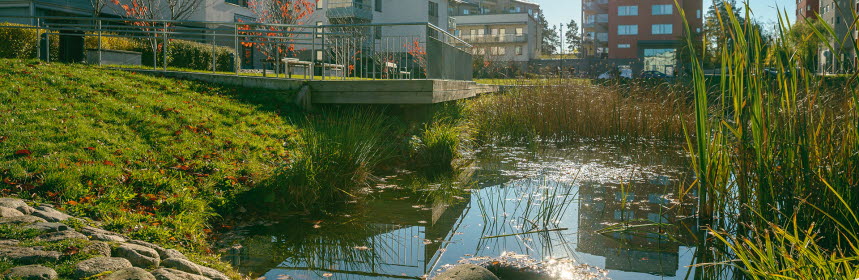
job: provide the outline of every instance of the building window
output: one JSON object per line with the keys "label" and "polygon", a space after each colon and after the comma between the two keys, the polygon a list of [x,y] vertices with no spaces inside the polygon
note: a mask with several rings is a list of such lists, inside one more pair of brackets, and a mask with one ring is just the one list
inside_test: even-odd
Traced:
{"label": "building window", "polygon": [[317,50],[316,53],[316,59],[317,61],[321,61],[323,57],[323,51],[321,50]]}
{"label": "building window", "polygon": [[524,35],[524,29],[522,28],[516,28],[516,35]]}
{"label": "building window", "polygon": [[638,6],[619,6],[618,9],[618,16],[637,16],[638,14]]}
{"label": "building window", "polygon": [[619,25],[618,28],[618,35],[637,35],[638,33],[638,25]]}
{"label": "building window", "polygon": [[523,47],[521,46],[517,46],[516,45],[515,50],[516,55],[520,55],[519,56],[523,55]]}
{"label": "building window", "polygon": [[652,15],[672,15],[673,13],[673,5],[668,4],[670,5],[652,5]]}
{"label": "building window", "polygon": [[316,0],[315,2],[316,8],[317,10],[321,10],[323,6],[323,0]]}
{"label": "building window", "polygon": [[621,49],[626,49],[631,48],[631,45],[629,44],[618,44],[618,48]]}
{"label": "building window", "polygon": [[696,9],[696,17],[697,19],[701,19],[702,17],[702,12],[699,8],[697,11]]}
{"label": "building window", "polygon": [[498,47],[498,54],[499,56],[503,56],[506,55],[506,47]]}
{"label": "building window", "polygon": [[377,40],[381,40],[382,38],[382,26],[375,26],[374,29],[374,38]]}
{"label": "building window", "polygon": [[673,34],[673,24],[655,24],[653,25],[652,26],[652,34],[655,35],[664,35]]}
{"label": "building window", "polygon": [[438,4],[434,2],[430,1],[429,3],[428,1],[428,15],[432,17],[438,17],[439,15],[438,8]]}
{"label": "building window", "polygon": [[374,5],[376,13],[377,12],[382,12],[382,0],[375,0],[375,5]]}
{"label": "building window", "polygon": [[[321,38],[323,37],[324,29],[325,28],[317,27],[316,30],[316,34],[317,32],[316,38]],[[318,26],[322,26],[323,24],[323,22],[321,21],[317,21],[316,24]]]}

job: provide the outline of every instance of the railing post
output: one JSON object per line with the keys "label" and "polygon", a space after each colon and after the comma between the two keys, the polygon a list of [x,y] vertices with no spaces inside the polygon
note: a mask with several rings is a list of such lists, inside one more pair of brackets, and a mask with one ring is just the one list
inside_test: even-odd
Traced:
{"label": "railing post", "polygon": [[102,40],[102,24],[101,20],[97,20],[98,32],[98,49],[97,54],[98,52],[97,58],[98,56],[98,61],[97,65],[102,66],[102,47],[103,49]]}
{"label": "railing post", "polygon": [[164,22],[163,26],[162,37],[163,42],[162,45],[163,67],[163,71],[166,72],[168,63],[167,60],[167,47],[168,42],[167,37],[167,29],[168,23]]}
{"label": "railing post", "polygon": [[325,34],[324,27],[322,28],[321,41],[321,46],[322,54],[321,59],[320,57],[322,67],[321,70],[321,80],[325,81],[326,71],[325,73],[326,64],[325,60],[326,54],[325,48],[326,44]]}
{"label": "railing post", "polygon": [[212,73],[215,74],[216,72],[216,35],[215,30],[212,30]]}
{"label": "railing post", "polygon": [[46,22],[45,27],[45,50],[46,52],[45,57],[45,61],[48,63],[52,62],[51,61],[51,49],[50,30],[48,25]]}
{"label": "railing post", "polygon": [[[42,57],[41,52],[42,47],[40,44],[37,49],[37,54],[36,58],[39,59],[43,58]],[[35,26],[38,28],[41,28],[40,18],[35,18]],[[39,38],[39,42],[41,42],[41,38]],[[38,34],[38,29],[36,30]]]}
{"label": "railing post", "polygon": [[238,34],[238,23],[234,23],[234,28],[235,26],[234,33],[234,65],[235,75],[239,77],[240,65],[239,45]]}
{"label": "railing post", "polygon": [[316,53],[316,44],[318,28],[314,28],[312,37],[311,42],[311,62],[309,74],[310,76],[309,80],[314,80],[315,73]]}

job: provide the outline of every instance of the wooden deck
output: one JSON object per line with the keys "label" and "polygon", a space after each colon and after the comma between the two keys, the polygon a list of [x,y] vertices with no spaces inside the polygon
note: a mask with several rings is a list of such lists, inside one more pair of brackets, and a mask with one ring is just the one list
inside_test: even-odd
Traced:
{"label": "wooden deck", "polygon": [[291,93],[301,90],[300,97],[302,103],[323,104],[433,104],[469,98],[485,93],[496,92],[500,90],[500,86],[478,84],[472,81],[434,80],[316,80],[312,81],[267,77],[242,76],[196,72],[184,72],[147,70],[139,69],[121,69],[135,72],[219,84],[223,85],[286,91]]}

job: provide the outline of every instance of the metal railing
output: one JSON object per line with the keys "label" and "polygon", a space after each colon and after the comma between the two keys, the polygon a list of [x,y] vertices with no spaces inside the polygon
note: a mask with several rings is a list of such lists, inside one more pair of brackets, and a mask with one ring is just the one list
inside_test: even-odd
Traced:
{"label": "metal railing", "polygon": [[[35,22],[35,26],[4,25],[0,22],[0,28],[40,29],[42,44],[41,52],[52,53],[52,40],[60,40],[61,44],[84,44],[97,45],[89,52],[98,57],[90,60],[102,65],[104,53],[109,52],[104,43],[109,38],[133,42],[140,47],[134,50],[141,56],[143,66],[162,71],[193,71],[188,69],[178,69],[174,57],[185,55],[175,47],[181,43],[193,42],[198,48],[202,45],[212,49],[207,68],[194,71],[231,72],[236,75],[261,74],[267,77],[269,69],[277,76],[291,77],[301,69],[305,79],[413,79],[417,78],[471,80],[470,44],[427,22],[371,24],[303,25],[272,24],[248,22],[224,22],[149,20],[118,18],[69,17],[30,17],[0,16],[0,21],[14,20]],[[221,54],[225,49],[231,53],[228,60]],[[61,47],[60,52],[69,52],[69,47]],[[449,65],[468,64],[458,68]]]}
{"label": "metal railing", "polygon": [[527,36],[524,34],[484,35],[473,35],[468,34],[459,36],[465,41],[473,44],[480,43],[514,43],[527,42]]}

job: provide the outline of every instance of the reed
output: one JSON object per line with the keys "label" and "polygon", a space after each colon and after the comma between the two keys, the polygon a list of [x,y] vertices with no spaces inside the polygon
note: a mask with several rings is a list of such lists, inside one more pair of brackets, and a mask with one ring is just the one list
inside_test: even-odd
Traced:
{"label": "reed", "polygon": [[485,142],[526,142],[534,140],[549,141],[574,141],[580,139],[615,139],[623,141],[640,139],[683,140],[683,120],[690,120],[692,111],[687,100],[688,95],[681,87],[665,84],[637,84],[594,85],[577,82],[571,82],[560,85],[552,84],[515,87],[504,93],[484,96],[470,102],[470,119],[476,131],[475,138]]}
{"label": "reed", "polygon": [[[692,55],[695,114],[695,125],[688,130],[687,141],[698,180],[693,186],[699,198],[699,213],[703,223],[711,228],[712,241],[719,254],[708,256],[703,250],[698,262],[728,265],[751,279],[855,279],[859,240],[855,234],[859,228],[855,213],[859,210],[859,136],[859,119],[856,74],[833,85],[826,78],[805,67],[814,56],[802,55],[785,34],[790,34],[795,27],[781,15],[775,38],[763,38],[758,25],[738,19],[729,4],[727,14],[719,15],[720,27],[727,35],[723,40],[718,54],[722,72],[715,90],[708,89],[701,62]],[[806,37],[839,55],[848,43],[835,37],[831,26],[816,24],[810,20],[798,23],[814,32]],[[746,3],[746,18],[750,18],[751,11]]]}

